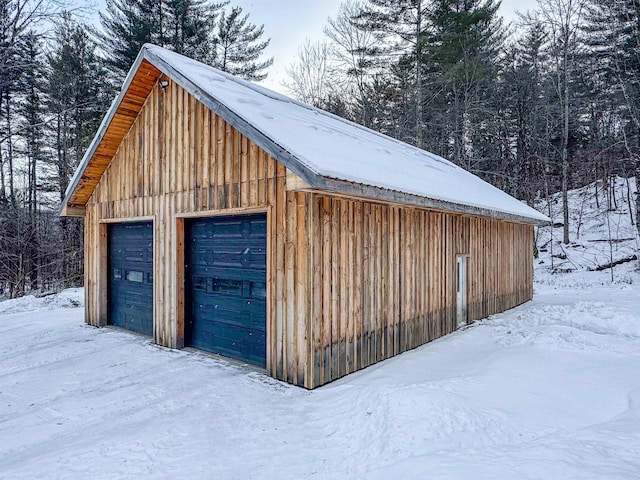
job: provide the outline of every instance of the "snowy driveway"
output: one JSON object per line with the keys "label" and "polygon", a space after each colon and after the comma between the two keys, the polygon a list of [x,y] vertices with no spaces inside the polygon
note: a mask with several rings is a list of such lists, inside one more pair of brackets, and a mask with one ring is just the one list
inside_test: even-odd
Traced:
{"label": "snowy driveway", "polygon": [[83,325],[83,310],[25,301],[0,312],[0,478],[159,478],[245,479],[254,478],[381,478],[514,479],[586,478],[635,479],[640,477],[640,288],[637,284],[552,291],[549,287],[528,304],[311,392],[282,383],[204,355],[158,348],[141,337],[110,329],[96,329]]}

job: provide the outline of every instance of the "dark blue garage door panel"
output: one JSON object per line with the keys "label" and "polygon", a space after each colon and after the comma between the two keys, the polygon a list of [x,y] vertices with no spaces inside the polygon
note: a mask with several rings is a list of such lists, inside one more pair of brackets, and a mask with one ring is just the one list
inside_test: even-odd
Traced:
{"label": "dark blue garage door panel", "polygon": [[109,225],[109,287],[108,291],[109,323],[116,326],[151,336],[153,332],[153,229],[151,221],[142,223],[126,223]]}
{"label": "dark blue garage door panel", "polygon": [[193,220],[187,224],[187,268],[186,277],[187,309],[186,344],[196,348],[231,357],[264,367],[266,363],[266,216],[262,214],[218,217]]}

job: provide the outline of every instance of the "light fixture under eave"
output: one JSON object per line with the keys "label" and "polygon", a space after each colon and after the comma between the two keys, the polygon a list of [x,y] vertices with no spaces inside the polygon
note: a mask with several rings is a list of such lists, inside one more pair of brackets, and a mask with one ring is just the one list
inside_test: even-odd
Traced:
{"label": "light fixture under eave", "polygon": [[165,80],[159,82],[160,86],[164,92],[169,85],[169,82]]}

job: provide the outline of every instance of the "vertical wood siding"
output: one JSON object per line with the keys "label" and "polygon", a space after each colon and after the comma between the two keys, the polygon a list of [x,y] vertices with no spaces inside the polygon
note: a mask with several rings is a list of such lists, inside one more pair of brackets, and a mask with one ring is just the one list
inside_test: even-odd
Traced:
{"label": "vertical wood siding", "polygon": [[87,323],[97,326],[107,325],[106,274],[106,221],[152,217],[154,222],[154,340],[159,344],[178,349],[184,344],[183,266],[184,240],[182,214],[201,212],[212,214],[261,210],[268,213],[268,244],[267,371],[275,377],[310,389],[454,331],[456,327],[456,255],[468,254],[468,300],[470,320],[480,319],[532,298],[532,226],[300,191],[287,191],[285,168],[252,142],[170,80],[165,91],[156,84],[85,207],[85,278]]}
{"label": "vertical wood siding", "polygon": [[312,360],[309,373],[317,386],[450,333],[457,328],[456,305],[457,255],[468,255],[468,293],[469,321],[480,319],[523,303],[532,298],[532,273],[533,231],[531,226],[483,218],[457,215],[324,195],[314,194],[311,204],[313,220],[311,238],[316,239],[313,252],[312,299]]}

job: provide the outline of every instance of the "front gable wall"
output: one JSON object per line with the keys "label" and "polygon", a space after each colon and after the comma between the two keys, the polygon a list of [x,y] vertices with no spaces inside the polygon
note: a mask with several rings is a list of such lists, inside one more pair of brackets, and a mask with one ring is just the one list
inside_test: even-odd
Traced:
{"label": "front gable wall", "polygon": [[270,205],[266,185],[286,176],[285,168],[226,122],[214,114],[173,81],[165,88],[155,85],[130,130],[124,137],[117,151],[88,202],[90,204],[101,204],[105,216],[138,216],[143,204],[163,195],[174,195],[187,211],[226,209]]}
{"label": "front gable wall", "polygon": [[[86,205],[85,224],[85,264],[86,318],[89,325],[102,326],[107,324],[106,249],[107,224],[116,221],[134,221],[138,219],[154,219],[154,341],[166,347],[181,348],[184,341],[183,269],[184,259],[184,220],[185,216],[264,211],[268,217],[268,284],[267,331],[270,341],[267,350],[267,368],[272,376],[303,386],[305,375],[305,322],[293,322],[293,316],[305,311],[308,306],[305,295],[296,295],[296,289],[306,289],[308,262],[306,247],[299,253],[294,249],[285,250],[286,243],[304,246],[309,242],[305,228],[286,230],[286,219],[291,217],[294,225],[299,214],[304,225],[309,193],[286,192],[286,169],[228,123],[213,113],[177,84],[165,77],[153,87],[137,118],[124,138]],[[164,80],[169,82],[164,89],[161,84]]]}

